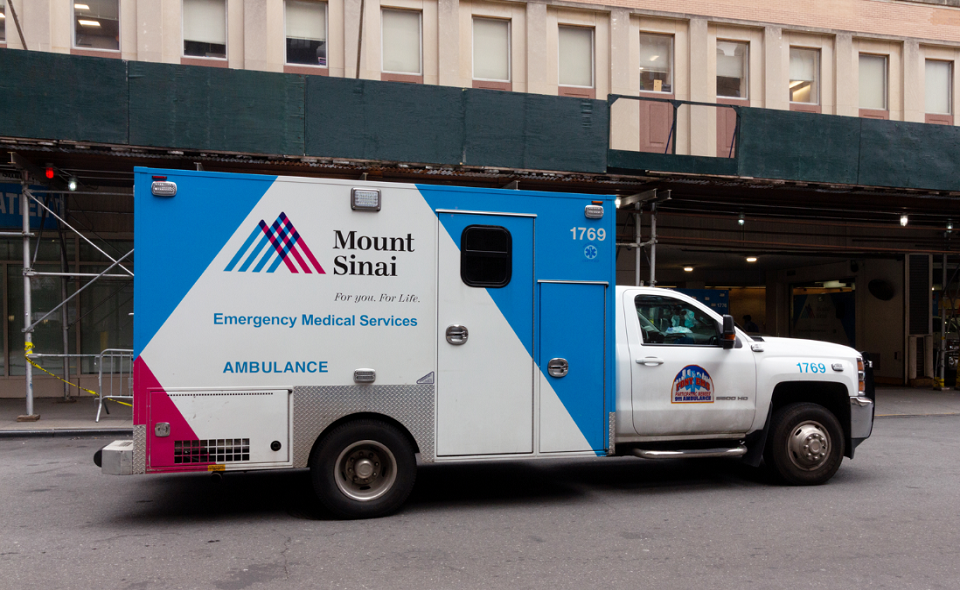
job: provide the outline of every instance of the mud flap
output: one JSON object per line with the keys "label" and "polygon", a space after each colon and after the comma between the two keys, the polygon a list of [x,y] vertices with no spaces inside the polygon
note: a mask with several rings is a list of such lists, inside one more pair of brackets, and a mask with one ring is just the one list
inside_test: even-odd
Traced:
{"label": "mud flap", "polygon": [[762,459],[767,437],[768,435],[771,421],[773,404],[771,404],[762,430],[751,433],[746,437],[745,442],[748,449],[747,453],[743,456],[742,461],[746,464],[753,467],[758,467]]}

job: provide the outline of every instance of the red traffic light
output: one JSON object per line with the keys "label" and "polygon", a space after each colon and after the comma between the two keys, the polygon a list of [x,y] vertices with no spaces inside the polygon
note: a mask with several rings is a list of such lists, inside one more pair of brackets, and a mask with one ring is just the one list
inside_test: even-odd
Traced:
{"label": "red traffic light", "polygon": [[48,165],[45,169],[45,177],[48,179],[53,179],[55,175],[55,172],[53,167]]}

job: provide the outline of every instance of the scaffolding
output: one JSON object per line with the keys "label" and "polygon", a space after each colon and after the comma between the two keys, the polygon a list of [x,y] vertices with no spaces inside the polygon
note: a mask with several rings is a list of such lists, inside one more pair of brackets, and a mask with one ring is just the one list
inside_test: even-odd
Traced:
{"label": "scaffolding", "polygon": [[[69,359],[89,356],[98,357],[99,387],[101,391],[93,392],[64,380],[64,398],[69,397],[69,387],[74,386],[99,396],[97,420],[100,416],[100,410],[104,408],[103,383],[104,351],[97,355],[71,354],[69,350],[67,304],[102,277],[133,279],[135,274],[122,262],[134,253],[132,248],[120,257],[114,258],[76,228],[67,222],[64,210],[59,216],[50,206],[50,195],[67,193],[72,194],[105,194],[98,192],[79,192],[75,190],[57,190],[55,186],[48,190],[31,190],[31,179],[40,180],[44,175],[37,166],[15,153],[11,153],[11,163],[21,174],[20,212],[22,217],[22,228],[20,232],[0,232],[0,237],[22,237],[23,254],[24,324],[25,384],[26,412],[16,419],[21,422],[37,421],[40,417],[34,407],[33,358],[62,358],[64,377],[69,376]],[[84,273],[71,270],[67,260],[64,236],[64,227],[71,231],[111,263],[101,273]],[[37,271],[36,266],[44,224],[48,215],[57,220],[61,257],[61,272]],[[37,319],[33,319],[31,281],[39,277],[59,277],[61,281],[61,302]],[[36,326],[60,311],[63,339],[63,353],[34,353],[33,334]],[[30,206],[31,200],[42,213],[37,236],[30,230]],[[67,296],[66,282],[68,278],[91,279]],[[112,389],[107,399],[133,399],[128,390],[115,394]],[[37,237],[36,247],[31,253],[31,241],[32,237]],[[122,351],[131,355],[133,351]],[[111,351],[111,371],[113,355]],[[36,195],[44,196],[43,200]]]}

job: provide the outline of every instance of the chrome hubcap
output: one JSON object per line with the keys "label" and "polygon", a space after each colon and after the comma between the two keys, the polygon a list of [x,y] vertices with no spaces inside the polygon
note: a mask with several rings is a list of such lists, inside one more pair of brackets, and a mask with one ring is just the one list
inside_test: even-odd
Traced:
{"label": "chrome hubcap", "polygon": [[377,441],[366,440],[356,442],[350,445],[341,452],[335,465],[335,479],[338,487],[343,494],[356,501],[370,501],[385,495],[392,487],[396,478],[396,459],[388,448]]}
{"label": "chrome hubcap", "polygon": [[790,458],[795,465],[804,470],[811,471],[820,467],[825,463],[830,452],[831,443],[829,433],[822,425],[814,421],[808,421],[800,424],[794,429],[788,440],[788,449]]}

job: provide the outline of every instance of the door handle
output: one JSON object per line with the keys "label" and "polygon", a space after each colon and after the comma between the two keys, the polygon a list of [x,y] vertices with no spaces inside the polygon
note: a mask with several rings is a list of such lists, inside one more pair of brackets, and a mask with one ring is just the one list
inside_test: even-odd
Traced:
{"label": "door handle", "polygon": [[460,325],[451,325],[446,329],[445,334],[446,340],[453,345],[461,345],[467,342],[469,333],[467,327]]}
{"label": "door handle", "polygon": [[549,361],[548,366],[548,372],[550,376],[557,378],[562,378],[569,372],[569,366],[567,360],[562,358],[554,358]]}
{"label": "door handle", "polygon": [[650,356],[650,357],[639,358],[635,360],[638,364],[642,364],[646,366],[656,366],[664,364],[664,360],[658,357],[654,357]]}

